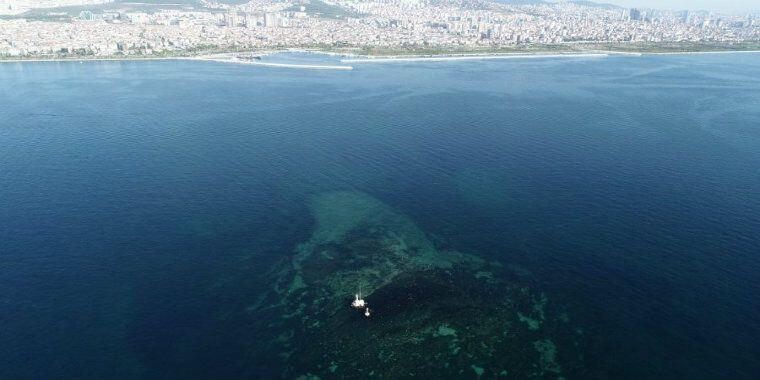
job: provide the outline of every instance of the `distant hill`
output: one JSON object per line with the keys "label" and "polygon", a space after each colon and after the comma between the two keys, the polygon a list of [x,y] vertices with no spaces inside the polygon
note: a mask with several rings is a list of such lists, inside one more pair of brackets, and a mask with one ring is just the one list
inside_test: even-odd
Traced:
{"label": "distant hill", "polygon": [[[62,6],[46,7],[52,2],[42,2],[36,3],[37,7],[20,14],[9,17],[22,18],[33,20],[58,21],[67,21],[71,17],[76,17],[81,11],[104,12],[117,9],[135,12],[147,12],[151,13],[163,9],[174,9],[192,6],[198,8],[201,4],[199,0],[116,0],[107,2],[88,0],[70,1],[65,2],[66,6]],[[249,0],[217,0],[226,3],[244,3]]]}
{"label": "distant hill", "polygon": [[[165,4],[197,6],[201,4],[200,0],[115,0],[114,3],[136,3],[143,4],[160,5]],[[216,0],[216,2],[224,4],[243,4],[248,2],[251,0]]]}
{"label": "distant hill", "polygon": [[[592,1],[586,0],[570,0],[569,2],[583,6],[606,9],[622,9],[624,8],[613,4],[605,3],[600,3]],[[548,4],[555,3],[558,1],[536,0],[492,0],[498,3],[505,4],[519,5],[540,4]]]}
{"label": "distant hill", "polygon": [[330,18],[337,19],[349,17],[360,17],[360,15],[340,6],[328,4],[320,0],[311,0],[307,3],[295,4],[290,7],[285,9],[285,11],[299,11],[301,6],[304,6],[306,13],[324,18]]}
{"label": "distant hill", "polygon": [[548,3],[547,1],[539,0],[495,0],[495,2],[503,4],[520,5],[539,4],[543,4]]}
{"label": "distant hill", "polygon": [[606,3],[599,3],[591,1],[585,0],[576,0],[571,2],[576,4],[590,7],[615,10],[616,9],[625,9],[622,7],[617,5]]}

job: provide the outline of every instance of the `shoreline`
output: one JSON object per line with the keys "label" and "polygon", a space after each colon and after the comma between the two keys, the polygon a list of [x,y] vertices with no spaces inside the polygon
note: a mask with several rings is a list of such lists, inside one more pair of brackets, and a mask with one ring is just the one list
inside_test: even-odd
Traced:
{"label": "shoreline", "polygon": [[75,62],[98,61],[127,61],[162,60],[188,60],[196,57],[183,57],[179,56],[175,57],[156,57],[146,56],[144,57],[107,57],[85,58],[28,58],[0,59],[0,64],[5,63],[41,62]]}
{"label": "shoreline", "polygon": [[662,52],[642,53],[645,55],[687,55],[710,54],[745,54],[760,53],[760,50],[734,50],[732,51],[704,51],[682,52]]}
{"label": "shoreline", "polygon": [[193,60],[213,62],[238,64],[243,65],[248,65],[268,67],[287,68],[317,70],[330,70],[349,71],[355,69],[351,66],[327,65],[316,65],[306,64],[286,63],[253,61],[245,61],[233,58],[226,59],[222,58],[206,57],[197,57],[199,58],[187,59],[189,60]]}
{"label": "shoreline", "polygon": [[610,56],[606,53],[585,53],[563,54],[559,53],[555,54],[544,54],[539,53],[535,54],[493,54],[471,55],[451,55],[429,56],[389,56],[374,58],[356,58],[342,59],[341,63],[376,63],[399,62],[438,61],[480,60],[520,59],[547,58],[602,58]]}
{"label": "shoreline", "polygon": [[381,55],[377,56],[356,54],[347,52],[321,51],[314,49],[295,49],[290,49],[221,53],[193,56],[172,56],[168,57],[152,56],[130,57],[68,57],[54,58],[14,58],[10,59],[0,58],[0,63],[47,62],[123,61],[210,61],[224,63],[230,63],[269,67],[338,70],[352,70],[353,66],[333,65],[317,65],[290,63],[242,61],[234,58],[234,54],[256,54],[262,56],[280,53],[303,53],[342,57],[339,63],[380,63],[403,62],[425,62],[477,60],[534,59],[547,58],[603,58],[613,56],[664,56],[722,54],[759,54],[760,50],[731,50],[667,52],[651,52],[592,50],[585,52],[556,52],[546,51],[507,53],[447,53],[427,55]]}

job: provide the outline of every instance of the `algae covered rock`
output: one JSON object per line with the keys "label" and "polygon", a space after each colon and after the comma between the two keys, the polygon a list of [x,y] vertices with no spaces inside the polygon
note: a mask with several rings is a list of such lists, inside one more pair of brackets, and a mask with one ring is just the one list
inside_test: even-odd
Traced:
{"label": "algae covered rock", "polygon": [[[576,338],[566,316],[553,318],[546,294],[531,291],[520,275],[496,263],[490,263],[475,255],[437,249],[412,220],[376,199],[358,192],[332,192],[315,196],[310,206],[316,225],[311,238],[295,248],[293,255],[282,261],[271,273],[272,290],[250,311],[252,328],[257,332],[259,355],[267,355],[282,368],[280,376],[287,378],[310,376],[325,378],[351,378],[355,377],[402,378],[413,376],[441,378],[526,378],[557,378],[563,375],[563,370],[577,368],[581,360],[572,353]],[[372,312],[371,319],[349,306],[359,289]]]}

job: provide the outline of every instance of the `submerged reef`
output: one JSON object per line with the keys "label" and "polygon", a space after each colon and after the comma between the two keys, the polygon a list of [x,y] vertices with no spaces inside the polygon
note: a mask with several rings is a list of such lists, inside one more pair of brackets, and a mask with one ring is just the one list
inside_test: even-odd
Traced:
{"label": "submerged reef", "polygon": [[[404,378],[415,376],[438,378],[561,378],[581,367],[581,359],[574,348],[582,337],[570,325],[566,314],[557,312],[555,318],[547,295],[533,291],[524,273],[516,273],[508,267],[470,254],[436,248],[426,235],[412,220],[376,199],[358,192],[331,192],[315,196],[310,207],[316,223],[312,238],[296,247],[293,255],[284,260],[270,273],[272,289],[249,309],[252,327],[256,332],[258,355],[269,355],[273,367],[278,362],[276,375],[285,378]],[[359,288],[373,313],[371,319],[349,306]]]}

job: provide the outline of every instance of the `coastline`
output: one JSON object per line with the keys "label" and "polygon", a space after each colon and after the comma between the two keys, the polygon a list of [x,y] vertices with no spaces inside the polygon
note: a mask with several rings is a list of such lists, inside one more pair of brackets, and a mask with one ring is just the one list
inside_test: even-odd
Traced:
{"label": "coastline", "polygon": [[220,57],[216,58],[212,57],[199,57],[187,60],[195,60],[213,62],[228,63],[246,65],[269,67],[303,69],[318,70],[336,70],[349,71],[355,69],[351,66],[327,65],[296,64],[292,63],[264,62],[258,61],[245,61],[234,58],[227,58],[227,59]]}
{"label": "coastline", "polygon": [[646,53],[643,55],[689,55],[712,54],[745,54],[760,53],[760,50],[734,50],[732,51],[704,51],[682,52],[660,52]]}
{"label": "coastline", "polygon": [[173,57],[145,56],[143,57],[85,57],[69,58],[65,57],[57,58],[20,58],[8,59],[0,58],[0,64],[5,63],[43,62],[74,62],[97,61],[134,61],[157,60],[183,60],[192,59],[195,57],[183,57],[179,56]]}
{"label": "coastline", "polygon": [[356,58],[342,59],[341,63],[376,63],[399,62],[439,61],[479,60],[527,59],[550,58],[602,58],[610,56],[606,53],[583,53],[563,54],[559,53],[555,54],[544,54],[539,53],[535,54],[490,54],[468,55],[451,55],[429,56],[387,56],[375,58]]}
{"label": "coastline", "polygon": [[167,61],[171,60],[180,61],[207,61],[250,65],[255,66],[289,68],[337,70],[353,70],[353,66],[345,65],[317,65],[290,63],[250,61],[243,61],[235,58],[234,54],[254,54],[262,56],[280,53],[302,53],[342,57],[339,63],[380,63],[403,62],[430,62],[476,60],[538,59],[543,58],[604,58],[612,56],[665,56],[719,54],[759,54],[760,50],[722,50],[655,52],[657,51],[629,51],[599,50],[559,52],[555,51],[541,51],[506,53],[447,53],[423,55],[406,54],[388,55],[370,55],[312,49],[295,48],[273,50],[219,53],[205,55],[185,56],[102,57],[16,58],[0,58],[0,63],[47,62],[121,61]]}

